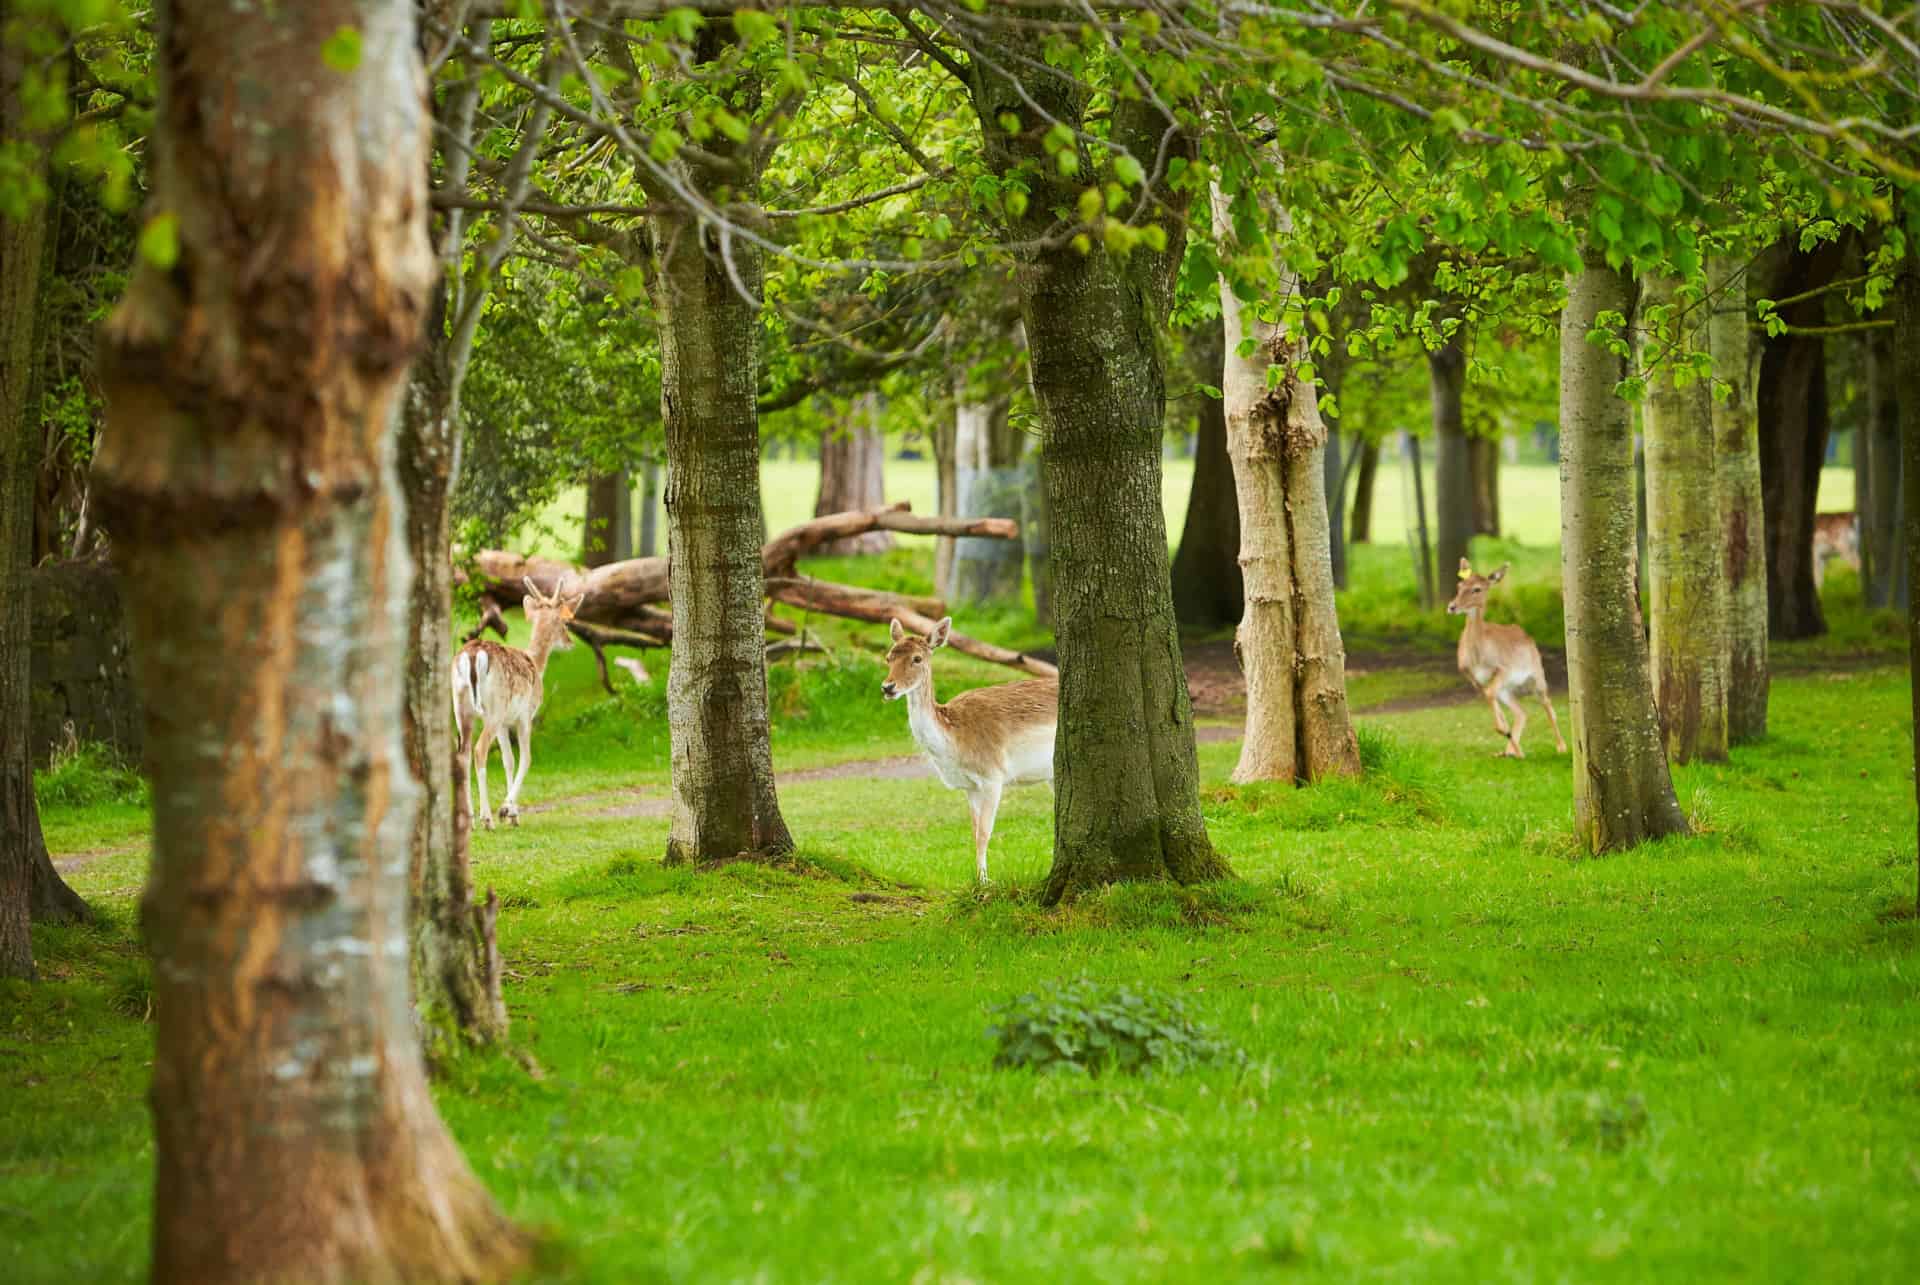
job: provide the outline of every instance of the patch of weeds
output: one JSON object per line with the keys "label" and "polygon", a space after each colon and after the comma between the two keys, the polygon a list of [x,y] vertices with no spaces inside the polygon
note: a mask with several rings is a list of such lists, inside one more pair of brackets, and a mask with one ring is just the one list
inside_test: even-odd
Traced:
{"label": "patch of weeds", "polygon": [[1564,1098],[1560,1104],[1559,1123],[1561,1133],[1570,1144],[1592,1146],[1602,1151],[1618,1153],[1645,1134],[1650,1118],[1643,1100],[1637,1093],[1620,1097],[1604,1092],[1591,1092]]}
{"label": "patch of weeds", "polygon": [[997,1069],[1063,1070],[1097,1076],[1110,1070],[1142,1074],[1154,1070],[1176,1071],[1190,1065],[1226,1060],[1244,1061],[1244,1053],[1190,1017],[1177,999],[1127,987],[1103,988],[1083,978],[1022,996],[994,1011],[996,1021],[986,1034],[998,1043],[993,1065]]}
{"label": "patch of weeds", "polygon": [[1235,878],[1202,884],[1144,883],[1117,884],[1084,893],[1057,912],[1084,926],[1130,931],[1145,928],[1187,929],[1234,926],[1271,908],[1267,891]]}
{"label": "patch of weeds", "polygon": [[153,987],[150,967],[144,959],[134,958],[123,962],[109,980],[107,998],[108,1008],[124,1017],[137,1022],[151,1022],[153,1013]]}
{"label": "patch of weeds", "polygon": [[80,743],[77,738],[72,722],[65,725],[65,741],[56,747],[47,768],[34,772],[34,789],[41,808],[84,808],[106,804],[145,805],[149,798],[147,783],[139,773],[124,762],[112,747],[96,743]]}
{"label": "patch of weeds", "polygon": [[504,910],[524,910],[539,909],[542,903],[531,894],[522,892],[511,892],[499,897],[500,908]]}
{"label": "patch of weeds", "polygon": [[1713,836],[1728,850],[1751,853],[1759,852],[1762,846],[1751,826],[1745,822],[1724,820],[1710,791],[1703,787],[1694,790],[1688,801],[1687,818],[1692,832],[1698,836]]}

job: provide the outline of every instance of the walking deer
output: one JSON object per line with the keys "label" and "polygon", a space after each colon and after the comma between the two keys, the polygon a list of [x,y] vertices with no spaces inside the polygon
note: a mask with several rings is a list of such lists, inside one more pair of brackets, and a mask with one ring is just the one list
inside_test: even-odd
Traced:
{"label": "walking deer", "polygon": [[[1510,565],[1505,564],[1488,576],[1475,575],[1467,558],[1459,563],[1459,587],[1446,612],[1468,617],[1457,648],[1458,666],[1489,703],[1497,731],[1508,739],[1502,755],[1522,758],[1521,738],[1527,719],[1516,696],[1536,693],[1547,711],[1559,753],[1567,752],[1546,681],[1543,662],[1537,645],[1520,626],[1486,622],[1483,614],[1489,589],[1505,577]],[[1502,707],[1511,713],[1511,728]]]}
{"label": "walking deer", "polygon": [[1857,574],[1861,567],[1858,520],[1855,512],[1823,512],[1815,515],[1812,549],[1812,567],[1814,583],[1817,590],[1823,586],[1825,564],[1831,559],[1838,558],[1852,567]]}
{"label": "walking deer", "polygon": [[[455,720],[463,745],[469,737],[476,715],[483,721],[472,769],[477,775],[480,819],[488,830],[494,827],[487,789],[487,765],[492,742],[497,735],[508,789],[498,817],[517,826],[520,789],[529,768],[532,721],[542,702],[544,671],[551,653],[574,646],[566,626],[584,600],[584,592],[568,597],[560,586],[550,597],[542,594],[529,577],[523,608],[532,630],[529,647],[523,650],[489,640],[472,641],[463,646],[454,660],[452,682]],[[519,756],[517,770],[511,737],[517,731]]]}
{"label": "walking deer", "polygon": [[887,655],[888,676],[880,687],[885,700],[907,700],[911,732],[945,786],[967,794],[972,820],[978,882],[987,883],[987,852],[1003,790],[1008,786],[1052,782],[1059,688],[1056,679],[1031,679],[971,690],[942,705],[936,700],[931,668],[931,654],[946,644],[951,634],[951,618],[942,618],[926,639],[909,633],[897,619],[890,623],[892,644]]}

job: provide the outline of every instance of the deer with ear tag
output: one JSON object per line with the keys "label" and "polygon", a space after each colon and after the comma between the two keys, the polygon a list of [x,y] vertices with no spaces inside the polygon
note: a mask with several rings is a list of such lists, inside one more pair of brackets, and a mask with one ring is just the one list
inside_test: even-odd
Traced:
{"label": "deer with ear tag", "polygon": [[[486,829],[494,826],[487,789],[487,765],[492,744],[497,735],[507,784],[507,794],[498,816],[510,824],[518,825],[520,789],[529,768],[532,721],[542,702],[544,671],[551,653],[574,646],[567,626],[584,600],[584,592],[569,596],[561,585],[548,597],[528,577],[523,608],[532,630],[528,649],[523,650],[489,640],[471,641],[461,648],[454,661],[452,682],[455,722],[464,744],[476,717],[483,721],[473,765],[478,781],[479,816]],[[519,752],[517,770],[512,741],[516,732]]]}
{"label": "deer with ear tag", "polygon": [[972,817],[978,882],[987,883],[987,853],[1001,796],[1007,785],[1052,783],[1059,686],[1054,678],[1019,681],[967,691],[944,705],[936,700],[931,670],[932,653],[946,644],[951,633],[951,617],[941,619],[926,639],[909,633],[897,618],[890,623],[892,644],[887,655],[888,676],[881,686],[884,700],[907,700],[911,732],[945,786],[966,792]]}
{"label": "deer with ear tag", "polygon": [[[1544,666],[1538,647],[1521,626],[1487,623],[1483,614],[1490,587],[1504,578],[1510,566],[1505,564],[1488,576],[1476,575],[1464,557],[1459,564],[1459,587],[1446,612],[1468,617],[1457,650],[1458,667],[1488,701],[1498,733],[1508,739],[1502,755],[1523,758],[1520,740],[1527,718],[1515,696],[1536,693],[1546,709],[1560,753],[1567,752],[1545,679]],[[1502,711],[1503,705],[1512,715],[1511,729]]]}

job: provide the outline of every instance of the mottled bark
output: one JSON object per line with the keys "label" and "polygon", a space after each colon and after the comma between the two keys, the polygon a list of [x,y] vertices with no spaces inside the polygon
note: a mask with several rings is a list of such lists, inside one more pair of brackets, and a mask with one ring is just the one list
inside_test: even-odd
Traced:
{"label": "mottled bark", "polygon": [[1500,442],[1494,437],[1476,436],[1468,440],[1468,462],[1472,503],[1471,527],[1473,534],[1497,537],[1501,534],[1499,492]]}
{"label": "mottled bark", "polygon": [[1751,388],[1747,293],[1742,263],[1717,255],[1708,261],[1708,291],[1712,310],[1709,337],[1714,382],[1726,395],[1713,397],[1711,411],[1716,450],[1727,627],[1728,738],[1731,745],[1758,739],[1766,734],[1769,688],[1766,551],[1760,463]]}
{"label": "mottled bark", "polygon": [[[1920,586],[1920,244],[1910,234],[1895,291],[1894,390],[1903,431],[1902,477],[1908,585]],[[1908,602],[1909,668],[1914,727],[1920,728],[1920,681],[1912,681],[1920,672],[1920,593],[1910,593]],[[1915,914],[1920,917],[1920,849],[1917,848]],[[1914,754],[1916,781],[1920,781],[1920,738],[1916,738]]]}
{"label": "mottled bark", "polygon": [[[814,516],[872,508],[885,504],[884,469],[885,442],[879,426],[880,409],[878,396],[869,392],[853,399],[847,423],[832,426],[822,439],[820,453],[820,475]],[[841,556],[880,553],[894,547],[891,534],[878,529],[835,542],[820,549],[821,556]]]}
{"label": "mottled bark", "polygon": [[1592,853],[1608,852],[1688,829],[1675,797],[1656,716],[1635,576],[1636,522],[1634,453],[1628,404],[1614,393],[1626,373],[1625,359],[1587,338],[1601,312],[1626,313],[1631,300],[1628,281],[1589,247],[1581,271],[1568,275],[1568,297],[1562,313],[1560,390],[1562,553],[1571,708],[1575,823],[1582,843]]}
{"label": "mottled bark", "polygon": [[[432,1106],[409,998],[406,904],[409,841],[418,797],[402,752],[403,669],[410,570],[394,465],[393,431],[434,270],[425,230],[428,127],[412,5],[403,0],[338,0],[242,7],[180,1],[159,11],[159,122],[150,144],[155,205],[176,216],[180,256],[170,271],[141,264],[102,341],[110,419],[94,469],[126,583],[154,782],[153,860],[141,915],[154,960],[155,1282],[478,1281],[511,1277],[526,1263],[526,1246],[472,1175]],[[360,32],[358,64],[345,72],[322,61],[322,46],[347,26]]]}
{"label": "mottled bark", "polygon": [[[1827,628],[1813,575],[1811,549],[1819,483],[1830,429],[1830,411],[1823,335],[1790,333],[1762,338],[1755,399],[1763,496],[1770,633],[1776,639],[1797,639],[1823,635]],[[1806,253],[1791,245],[1775,252],[1779,266],[1765,288],[1769,297],[1784,298],[1816,290],[1832,281],[1845,261],[1842,247],[1834,243]],[[1826,295],[1819,294],[1781,307],[1778,316],[1794,327],[1815,327],[1824,324]]]}
{"label": "mottled bark", "polygon": [[1643,340],[1642,356],[1649,383],[1644,419],[1648,490],[1650,643],[1654,687],[1668,754],[1673,762],[1725,761],[1728,748],[1728,654],[1727,597],[1710,380],[1698,377],[1687,364],[1690,355],[1707,349],[1705,304],[1682,295],[1682,281],[1672,276],[1651,273],[1642,280],[1642,310],[1664,309],[1667,331]]}
{"label": "mottled bark", "polygon": [[[33,339],[41,260],[46,238],[46,208],[44,200],[34,200],[23,220],[0,215],[0,977],[32,977],[35,973],[29,929],[33,864],[42,842],[34,804],[30,755],[30,585],[38,432],[27,425],[26,402],[34,362]],[[45,161],[36,141],[22,139],[19,54],[0,29],[0,144],[20,144]]]}
{"label": "mottled bark", "polygon": [[581,564],[590,567],[630,559],[633,555],[632,522],[632,500],[629,474],[624,468],[609,473],[592,475],[587,482],[583,527]]}
{"label": "mottled bark", "polygon": [[1359,445],[1360,457],[1357,465],[1349,530],[1349,543],[1358,544],[1370,543],[1374,496],[1380,456],[1380,442],[1370,437]]}
{"label": "mottled bark", "polygon": [[[761,268],[758,249],[737,237],[726,246],[661,184],[649,187],[662,364],[662,410],[670,471],[665,500],[675,638],[667,688],[674,808],[666,855],[669,864],[767,858],[789,852],[794,845],[778,805],[771,756],[762,610],[764,520],[759,489],[758,370],[758,307],[740,291],[759,297]],[[707,142],[746,180],[738,186],[704,162],[676,161],[681,181],[713,200],[751,200],[761,158],[754,147],[717,138]],[[695,61],[707,63],[723,54],[730,34],[710,25],[696,37]],[[735,81],[741,100],[758,97],[752,81]]]}
{"label": "mottled bark", "polygon": [[[1206,630],[1222,628],[1240,621],[1245,606],[1240,559],[1240,513],[1234,487],[1234,465],[1227,448],[1227,422],[1224,401],[1198,393],[1194,471],[1181,539],[1172,566],[1173,600],[1177,618],[1184,627]],[[1205,323],[1188,338],[1197,379],[1210,385],[1218,382],[1227,356],[1220,323]]]}
{"label": "mottled bark", "polygon": [[1474,503],[1469,442],[1464,425],[1465,356],[1457,340],[1428,354],[1434,451],[1433,483],[1435,507],[1433,567],[1437,568],[1436,577],[1450,579],[1461,560],[1469,557],[1473,531]]}
{"label": "mottled bark", "polygon": [[[969,397],[957,389],[954,452],[958,515],[964,517],[1000,517],[1019,521],[1027,482],[1025,438],[1011,421],[1011,394]],[[1024,550],[1020,545],[998,540],[962,539],[955,542],[950,596],[955,606],[1016,604],[1024,584]]]}
{"label": "mottled bark", "polygon": [[[1171,601],[1168,547],[1161,497],[1161,444],[1164,415],[1166,326],[1186,231],[1177,218],[1160,223],[1165,249],[1141,245],[1123,258],[1096,246],[1087,254],[1046,239],[1058,209],[1072,209],[1094,168],[1094,155],[1080,134],[1078,177],[1062,176],[1046,147],[1047,117],[1074,127],[1085,123],[1090,91],[1066,78],[1030,77],[1017,86],[1000,72],[1040,53],[1031,42],[974,61],[971,87],[989,162],[1001,174],[1020,168],[1033,186],[1026,213],[1008,220],[1019,250],[1016,275],[1044,438],[1042,464],[1053,535],[1054,621],[1061,668],[1060,722],[1056,744],[1055,846],[1044,897],[1054,903],[1080,889],[1121,880],[1207,881],[1229,873],[1209,840],[1200,810],[1192,712]],[[1170,133],[1150,102],[1115,94],[1104,117],[1110,139],[1140,156],[1177,154],[1189,165],[1197,155],[1192,138]],[[1178,210],[1184,202],[1168,194],[1163,209]]]}
{"label": "mottled bark", "polygon": [[446,333],[444,284],[435,283],[430,294],[423,342],[413,366],[396,436],[396,458],[413,579],[408,598],[403,741],[408,767],[421,796],[410,841],[408,931],[415,1002],[430,1051],[446,1037],[487,1044],[506,1036],[507,1015],[492,956],[490,925],[482,925],[476,908],[466,836],[472,818],[461,816],[460,782],[448,716],[452,655],[451,636],[450,498],[458,468],[460,444],[455,370]]}
{"label": "mottled bark", "polygon": [[1899,373],[1893,331],[1879,328],[1865,333],[1868,417],[1856,437],[1856,467],[1865,481],[1863,501],[1858,506],[1863,564],[1863,587],[1868,606],[1904,605],[1906,547],[1901,526],[1901,408],[1897,391]]}

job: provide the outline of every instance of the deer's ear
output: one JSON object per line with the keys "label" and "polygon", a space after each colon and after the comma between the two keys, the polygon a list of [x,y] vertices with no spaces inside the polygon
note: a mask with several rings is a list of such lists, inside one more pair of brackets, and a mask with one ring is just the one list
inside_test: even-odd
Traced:
{"label": "deer's ear", "polygon": [[890,636],[892,641],[897,643],[905,637],[906,631],[898,618],[890,620]]}
{"label": "deer's ear", "polygon": [[930,648],[936,649],[944,646],[948,643],[951,631],[951,617],[943,617],[935,626],[928,639]]}
{"label": "deer's ear", "polygon": [[1467,558],[1463,557],[1459,560],[1458,574],[1458,578],[1464,579],[1472,574],[1470,562]]}
{"label": "deer's ear", "polygon": [[1491,574],[1488,578],[1489,583],[1496,583],[1502,580],[1507,573],[1510,567],[1510,563],[1503,563],[1499,568]]}
{"label": "deer's ear", "polygon": [[561,604],[562,614],[565,619],[572,619],[583,604],[586,594],[584,589],[565,599]]}

